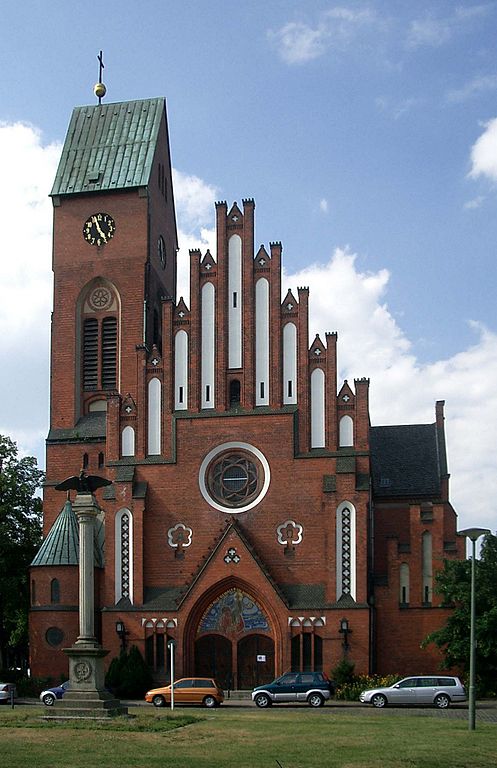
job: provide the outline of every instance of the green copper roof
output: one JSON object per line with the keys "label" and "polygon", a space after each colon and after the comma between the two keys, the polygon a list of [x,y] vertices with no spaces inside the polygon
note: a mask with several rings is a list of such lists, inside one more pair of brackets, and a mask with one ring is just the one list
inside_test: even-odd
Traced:
{"label": "green copper roof", "polygon": [[62,510],[56,519],[41,547],[31,564],[33,566],[78,565],[79,534],[77,520],[72,508],[71,502],[67,500]]}
{"label": "green copper roof", "polygon": [[148,185],[161,121],[165,112],[165,103],[163,98],[78,107],[74,109],[68,130],[51,195],[61,195],[114,190]]}
{"label": "green copper roof", "polygon": [[[78,523],[71,502],[67,500],[30,566],[45,566],[78,565],[79,559],[79,532]],[[105,529],[103,521],[99,514],[95,523],[94,548],[94,564],[98,567],[104,567],[104,545]]]}

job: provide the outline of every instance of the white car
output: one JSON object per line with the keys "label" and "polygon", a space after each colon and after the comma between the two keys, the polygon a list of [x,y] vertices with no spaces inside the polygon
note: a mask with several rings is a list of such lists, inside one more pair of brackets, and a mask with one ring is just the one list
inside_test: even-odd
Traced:
{"label": "white car", "polygon": [[7,703],[11,701],[11,692],[13,691],[14,699],[16,696],[16,689],[14,683],[4,683],[0,682],[0,703]]}
{"label": "white car", "polygon": [[466,693],[463,685],[458,677],[444,676],[417,676],[403,679],[391,686],[366,690],[361,693],[359,699],[363,703],[369,703],[378,708],[383,708],[389,704],[398,705],[404,704],[411,705],[432,705],[441,709],[449,707],[451,703],[466,701]]}

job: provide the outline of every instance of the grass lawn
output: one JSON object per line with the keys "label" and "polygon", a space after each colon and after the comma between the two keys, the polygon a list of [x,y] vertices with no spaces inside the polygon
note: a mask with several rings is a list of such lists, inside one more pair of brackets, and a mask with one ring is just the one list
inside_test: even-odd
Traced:
{"label": "grass lawn", "polygon": [[497,725],[480,723],[475,732],[469,733],[466,721],[406,715],[384,711],[373,716],[357,713],[334,712],[331,706],[318,711],[305,708],[283,708],[261,711],[249,708],[226,707],[214,710],[178,709],[172,715],[149,707],[132,710],[133,718],[114,720],[104,724],[81,721],[74,725],[41,721],[42,708],[20,707],[14,710],[0,709],[0,743],[1,765],[19,768],[52,768],[57,765],[73,768],[150,768],[154,766],[182,768],[257,768],[261,766],[273,768],[415,768],[493,768],[497,763]]}

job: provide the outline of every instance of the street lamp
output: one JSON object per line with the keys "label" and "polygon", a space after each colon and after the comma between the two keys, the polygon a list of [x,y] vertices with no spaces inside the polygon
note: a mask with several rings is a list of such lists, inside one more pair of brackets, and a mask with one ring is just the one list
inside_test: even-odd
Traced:
{"label": "street lamp", "polygon": [[475,730],[476,711],[475,710],[475,650],[476,646],[475,631],[475,620],[476,616],[475,605],[475,573],[476,543],[477,539],[486,534],[490,533],[490,529],[476,528],[463,529],[462,531],[458,532],[471,540],[472,544],[471,581],[471,592],[470,603],[471,607],[470,632],[470,667],[469,690],[469,701],[468,720],[469,730]]}

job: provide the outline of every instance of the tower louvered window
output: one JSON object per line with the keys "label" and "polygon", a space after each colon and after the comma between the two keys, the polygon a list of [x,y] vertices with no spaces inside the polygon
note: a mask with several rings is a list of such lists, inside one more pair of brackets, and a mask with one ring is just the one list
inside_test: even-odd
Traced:
{"label": "tower louvered window", "polygon": [[102,389],[116,389],[117,350],[117,321],[115,317],[108,317],[103,319],[102,324]]}
{"label": "tower louvered window", "polygon": [[89,403],[94,402],[94,393],[103,390],[114,390],[118,388],[119,382],[118,368],[119,358],[119,337],[118,304],[117,296],[111,288],[102,283],[97,283],[88,293],[83,303],[83,313],[81,329],[81,384],[83,393],[87,393],[84,397]]}
{"label": "tower louvered window", "polygon": [[93,390],[98,388],[98,321],[94,318],[89,318],[84,321],[83,344],[83,385],[85,390]]}

